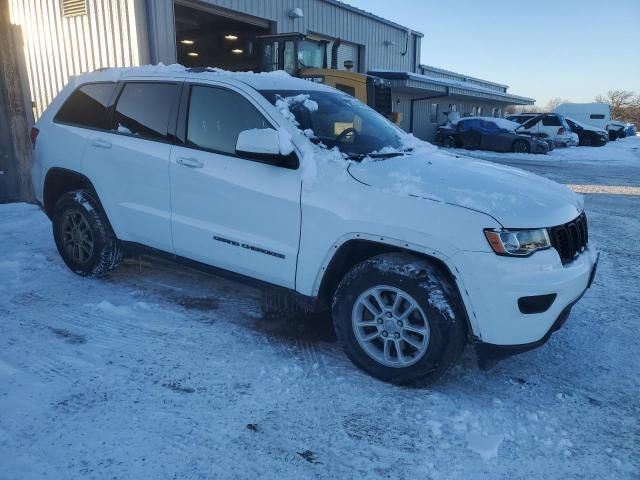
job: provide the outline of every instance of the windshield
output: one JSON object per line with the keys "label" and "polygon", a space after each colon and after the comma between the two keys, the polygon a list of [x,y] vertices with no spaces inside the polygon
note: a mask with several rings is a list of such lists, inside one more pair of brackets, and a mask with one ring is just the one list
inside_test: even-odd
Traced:
{"label": "windshield", "polygon": [[358,158],[384,149],[388,151],[382,155],[391,155],[390,151],[396,151],[401,148],[403,132],[397,127],[372,109],[350,96],[339,92],[290,90],[283,91],[270,90],[259,92],[273,104],[315,143],[331,148],[336,147],[342,152],[351,157]]}

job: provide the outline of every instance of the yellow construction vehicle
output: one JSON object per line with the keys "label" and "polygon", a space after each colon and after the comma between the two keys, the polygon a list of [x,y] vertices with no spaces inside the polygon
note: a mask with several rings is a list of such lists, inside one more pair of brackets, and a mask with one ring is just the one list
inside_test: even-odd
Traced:
{"label": "yellow construction vehicle", "polygon": [[391,90],[389,81],[378,77],[348,70],[353,67],[353,61],[344,61],[346,70],[339,70],[337,66],[338,50],[340,43],[339,38],[333,42],[330,69],[327,65],[327,53],[329,41],[323,40],[317,40],[300,33],[288,33],[262,36],[257,37],[260,71],[270,71],[283,70],[294,76],[327,85],[335,88],[353,96],[397,124],[402,120],[401,113],[393,112]]}

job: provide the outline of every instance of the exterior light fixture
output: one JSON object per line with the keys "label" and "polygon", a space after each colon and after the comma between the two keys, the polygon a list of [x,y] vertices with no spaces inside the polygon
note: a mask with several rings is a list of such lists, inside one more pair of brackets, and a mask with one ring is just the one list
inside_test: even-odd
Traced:
{"label": "exterior light fixture", "polygon": [[193,57],[197,57],[200,55],[196,52],[188,52],[188,54],[186,55]]}
{"label": "exterior light fixture", "polygon": [[231,50],[232,53],[237,54],[242,54],[243,52],[243,50],[241,49],[235,49]]}
{"label": "exterior light fixture", "polygon": [[230,34],[229,35],[225,35],[224,38],[227,40],[234,41],[238,39],[238,36]]}
{"label": "exterior light fixture", "polygon": [[194,40],[184,39],[185,40],[181,40],[180,43],[186,45],[192,45],[196,42]]}
{"label": "exterior light fixture", "polygon": [[302,9],[298,7],[297,7],[290,10],[289,9],[288,16],[293,19],[298,18],[303,18],[304,16]]}

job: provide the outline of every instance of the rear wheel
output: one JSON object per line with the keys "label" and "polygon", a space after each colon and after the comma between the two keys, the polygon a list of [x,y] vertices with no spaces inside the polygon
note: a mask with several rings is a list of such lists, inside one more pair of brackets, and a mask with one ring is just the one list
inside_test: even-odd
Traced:
{"label": "rear wheel", "polygon": [[122,251],[119,244],[99,203],[92,193],[86,190],[80,190],[63,194],[55,205],[53,219],[53,234],[57,249],[66,265],[75,273],[82,276],[101,276],[115,269],[122,260]]}
{"label": "rear wheel", "polygon": [[438,379],[459,356],[464,348],[466,336],[466,321],[454,288],[446,276],[425,260],[412,255],[396,253],[381,255],[365,261],[355,267],[344,277],[335,294],[333,306],[334,324],[336,334],[346,353],[356,366],[373,376],[385,381],[401,384],[416,382],[430,383]]}
{"label": "rear wheel", "polygon": [[529,143],[523,140],[518,140],[514,142],[513,147],[513,152],[516,153],[528,153],[530,152],[530,148]]}

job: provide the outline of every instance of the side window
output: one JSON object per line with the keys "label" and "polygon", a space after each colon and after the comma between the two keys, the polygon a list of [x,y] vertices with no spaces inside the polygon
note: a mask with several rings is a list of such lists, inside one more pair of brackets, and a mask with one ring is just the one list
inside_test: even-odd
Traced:
{"label": "side window", "polygon": [[143,83],[134,82],[125,84],[117,103],[113,120],[112,130],[142,138],[154,140],[169,141],[168,127],[172,110],[181,89],[177,84],[157,83]]}
{"label": "side window", "polygon": [[97,83],[83,86],[74,91],[60,109],[54,119],[55,122],[65,123],[85,127],[97,129],[110,129],[110,110],[111,106],[110,101],[117,87],[117,83]]}
{"label": "side window", "polygon": [[545,117],[544,117],[541,123],[545,126],[562,126],[560,119],[557,116],[553,115],[549,115]]}
{"label": "side window", "polygon": [[246,99],[239,94],[235,92],[219,88],[194,85],[191,90],[187,122],[187,146],[222,153],[234,155],[238,136],[241,131],[252,129],[263,129],[272,127],[258,110]]}

